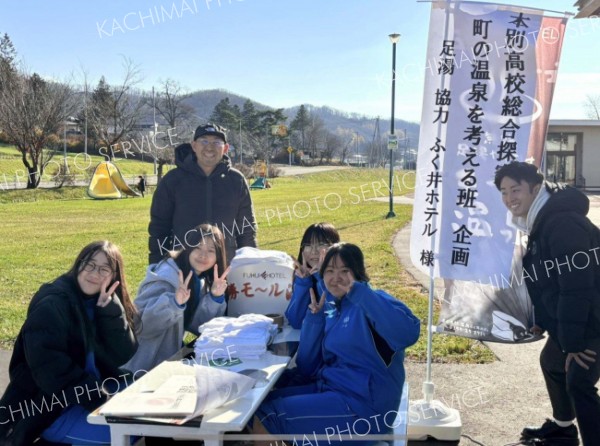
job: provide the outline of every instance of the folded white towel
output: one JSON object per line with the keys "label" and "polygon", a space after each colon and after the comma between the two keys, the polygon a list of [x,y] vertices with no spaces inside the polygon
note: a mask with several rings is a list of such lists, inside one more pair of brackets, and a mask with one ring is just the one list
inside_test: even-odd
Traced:
{"label": "folded white towel", "polygon": [[277,327],[270,318],[256,314],[244,314],[237,318],[223,317],[215,318],[199,327],[200,336],[195,342],[195,352],[197,356],[208,355],[212,357],[222,357],[233,356],[241,358],[257,357],[266,352],[266,347],[270,338],[276,334]]}

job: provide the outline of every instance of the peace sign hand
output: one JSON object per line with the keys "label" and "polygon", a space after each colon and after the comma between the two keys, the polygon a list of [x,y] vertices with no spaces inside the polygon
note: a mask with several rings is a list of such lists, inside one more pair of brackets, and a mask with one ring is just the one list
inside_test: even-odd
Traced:
{"label": "peace sign hand", "polygon": [[225,279],[230,271],[230,266],[226,269],[221,277],[218,276],[218,267],[216,263],[214,266],[214,274],[213,283],[211,287],[211,293],[214,297],[218,297],[223,295],[227,288],[227,282]]}
{"label": "peace sign hand", "polygon": [[318,303],[317,302],[315,294],[313,289],[311,288],[309,292],[310,292],[311,304],[310,302],[309,309],[311,310],[312,314],[316,314],[320,312],[322,310],[326,300],[326,294],[324,291]]}
{"label": "peace sign hand", "polygon": [[306,259],[303,258],[302,265],[296,260],[294,260],[295,270],[295,275],[300,278],[306,278],[310,273],[308,266],[306,262]]}
{"label": "peace sign hand", "polygon": [[97,306],[101,307],[105,307],[113,300],[112,296],[115,291],[119,285],[120,281],[116,281],[107,291],[108,286],[113,277],[108,276],[103,282],[101,286],[100,295],[97,302]]}
{"label": "peace sign hand", "polygon": [[177,304],[181,306],[185,304],[189,300],[190,296],[189,283],[192,277],[193,272],[190,271],[184,282],[183,273],[180,269],[178,273],[179,279],[179,283],[178,288],[176,292],[175,297]]}
{"label": "peace sign hand", "polygon": [[355,281],[354,277],[350,271],[346,271],[346,283],[339,283],[337,287],[344,291],[344,295],[347,295],[351,290],[354,285]]}

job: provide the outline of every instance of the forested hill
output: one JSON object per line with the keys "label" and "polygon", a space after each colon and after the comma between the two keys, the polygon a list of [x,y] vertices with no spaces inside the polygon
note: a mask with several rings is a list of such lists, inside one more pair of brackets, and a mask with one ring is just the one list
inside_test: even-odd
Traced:
{"label": "forested hill", "polygon": [[[376,126],[376,117],[369,117],[356,113],[352,113],[338,110],[325,106],[316,107],[309,104],[304,104],[308,112],[322,119],[326,129],[333,132],[340,128],[359,133],[365,142],[370,142],[375,134]],[[208,120],[217,104],[227,97],[232,106],[236,105],[241,109],[247,100],[251,100],[258,111],[274,109],[268,105],[259,103],[251,99],[225,90],[215,89],[194,92],[185,102],[193,107],[198,116]],[[395,126],[396,131],[402,138],[402,132],[406,129],[408,136],[409,147],[417,147],[419,134],[419,122],[412,122],[396,119]],[[389,116],[379,120],[379,131],[383,138],[390,129]],[[282,110],[288,119],[288,124],[293,120],[299,110],[299,105]],[[390,113],[386,108],[385,112]],[[416,121],[420,117],[415,117]]]}

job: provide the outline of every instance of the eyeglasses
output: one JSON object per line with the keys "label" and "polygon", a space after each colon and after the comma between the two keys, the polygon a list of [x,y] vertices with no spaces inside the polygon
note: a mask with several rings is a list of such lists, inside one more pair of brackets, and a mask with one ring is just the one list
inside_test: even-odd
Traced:
{"label": "eyeglasses", "polygon": [[226,143],[220,140],[211,141],[204,139],[199,139],[196,141],[204,147],[206,147],[210,146],[218,149],[224,147],[225,144]]}
{"label": "eyeglasses", "polygon": [[87,272],[92,272],[97,271],[100,276],[104,278],[111,276],[114,272],[110,267],[106,266],[97,266],[95,263],[91,262],[86,262],[83,266],[83,270]]}
{"label": "eyeglasses", "polygon": [[321,250],[326,250],[331,246],[328,244],[305,244],[304,246],[303,244],[303,249],[310,252],[321,252]]}

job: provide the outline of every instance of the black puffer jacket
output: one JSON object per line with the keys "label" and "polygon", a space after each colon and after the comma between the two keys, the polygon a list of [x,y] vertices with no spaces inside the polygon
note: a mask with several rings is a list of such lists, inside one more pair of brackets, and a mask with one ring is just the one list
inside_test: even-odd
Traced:
{"label": "black puffer jacket", "polygon": [[581,191],[568,186],[546,183],[545,187],[552,194],[536,216],[528,241],[527,252],[523,259],[523,266],[532,280],[526,280],[529,294],[535,308],[536,324],[548,331],[549,335],[558,342],[564,352],[582,352],[586,347],[586,340],[600,337],[600,232],[586,216],[589,209],[589,200]]}
{"label": "black puffer jacket", "polygon": [[[79,404],[90,412],[106,401],[108,395],[101,390],[103,382],[109,378],[119,378],[122,373],[118,367],[132,357],[138,347],[135,337],[127,322],[124,309],[116,297],[105,307],[94,306],[95,319],[92,324],[86,313],[83,303],[83,297],[71,276],[63,275],[51,283],[43,285],[31,300],[25,322],[17,338],[9,368],[10,382],[0,402],[0,445],[28,445],[59,416],[64,407]],[[85,371],[86,357],[92,350],[95,355],[95,362],[101,376],[100,380]]]}
{"label": "black puffer jacket", "polygon": [[187,248],[186,233],[201,223],[215,224],[224,233],[227,252],[227,264],[231,261],[237,248],[248,246],[256,248],[256,223],[248,185],[243,175],[232,167],[228,156],[224,155],[221,163],[217,165],[213,172],[208,177],[198,165],[191,144],[182,144],[176,148],[176,162],[177,168],[167,173],[159,184],[153,197],[151,209],[151,220],[149,226],[149,264],[156,263],[162,259],[168,250]]}

